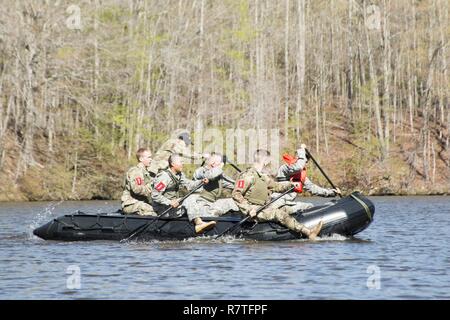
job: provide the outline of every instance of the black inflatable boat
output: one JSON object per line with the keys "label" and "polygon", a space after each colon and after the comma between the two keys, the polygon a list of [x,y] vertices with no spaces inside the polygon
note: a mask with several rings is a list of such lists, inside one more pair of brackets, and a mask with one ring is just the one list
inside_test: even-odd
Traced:
{"label": "black inflatable boat", "polygon": [[[75,241],[102,240],[121,240],[126,238],[139,227],[150,222],[156,218],[133,215],[109,214],[87,214],[78,211],[77,213],[61,216],[38,228],[32,232],[37,236],[46,240]],[[352,236],[367,228],[373,219],[375,208],[371,201],[357,191],[348,196],[295,214],[296,219],[308,227],[312,227],[322,220],[324,224],[320,236],[335,234],[346,236]],[[214,236],[239,223],[244,217],[237,212],[233,212],[220,217],[202,218],[204,221],[217,220],[215,228],[208,231],[201,235],[196,235],[193,225],[188,220],[186,215],[176,218],[161,218],[147,228],[143,233],[139,235],[139,239],[150,240],[178,240],[200,236]],[[263,222],[258,223],[248,220],[230,233],[230,235],[247,239],[272,241],[279,240],[290,240],[300,238],[297,234],[293,233],[286,228],[274,222]]]}

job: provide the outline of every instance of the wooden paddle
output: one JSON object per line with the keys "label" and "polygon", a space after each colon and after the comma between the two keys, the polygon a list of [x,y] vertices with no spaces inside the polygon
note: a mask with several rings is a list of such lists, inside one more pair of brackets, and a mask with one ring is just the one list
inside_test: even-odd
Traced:
{"label": "wooden paddle", "polygon": [[[331,180],[323,170],[311,154],[306,148],[305,150],[305,154],[306,152],[307,157],[311,158],[311,159],[315,164],[320,171],[330,184],[332,187],[332,188],[337,190],[338,189],[333,183]],[[338,194],[340,198],[342,198],[342,194]]]}

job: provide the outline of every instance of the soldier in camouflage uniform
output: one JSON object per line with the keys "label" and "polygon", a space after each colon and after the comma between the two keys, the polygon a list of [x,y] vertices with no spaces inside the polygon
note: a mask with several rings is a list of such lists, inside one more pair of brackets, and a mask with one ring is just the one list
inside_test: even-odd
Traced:
{"label": "soldier in camouflage uniform", "polygon": [[[308,160],[306,156],[306,147],[303,143],[296,152],[296,157],[288,155],[284,155],[283,158],[286,163],[280,166],[276,177],[277,181],[288,181],[293,177],[298,177],[298,180],[303,179],[303,182],[299,181],[302,186],[296,190],[284,196],[272,204],[279,208],[285,206],[287,210],[293,213],[302,210],[302,211],[307,209],[313,207],[313,204],[304,202],[295,201],[298,193],[302,193],[305,190],[316,196],[327,197],[332,197],[342,193],[339,189],[333,189],[323,188],[313,183],[306,175],[306,167]],[[280,194],[275,192],[272,196],[274,198]],[[301,178],[302,174],[304,178]]]}
{"label": "soldier in camouflage uniform", "polygon": [[183,167],[182,156],[175,153],[168,158],[169,167],[168,169],[160,171],[155,178],[153,184],[153,188],[151,196],[154,210],[159,214],[165,211],[170,207],[174,208],[171,216],[182,216],[185,210],[186,210],[189,220],[195,224],[195,229],[196,233],[201,233],[215,226],[216,222],[215,221],[205,222],[200,218],[195,199],[197,195],[193,194],[191,195],[183,201],[182,206],[179,202],[180,195],[179,191],[182,186],[189,190],[192,190],[202,182],[206,184],[209,182],[207,178],[200,181],[196,181],[187,179],[182,171]]}
{"label": "soldier in camouflage uniform", "polygon": [[187,158],[194,160],[197,159],[206,158],[210,155],[206,154],[199,154],[192,152],[189,147],[192,143],[189,133],[185,130],[179,129],[172,134],[171,138],[164,143],[157,152],[151,165],[149,170],[154,177],[160,170],[164,170],[168,168],[168,159],[171,154],[180,154],[182,157]]}
{"label": "soldier in camouflage uniform", "polygon": [[231,197],[231,193],[234,188],[235,183],[233,179],[224,174],[223,169],[224,164],[222,155],[217,153],[212,153],[206,164],[198,169],[194,172],[194,180],[201,180],[205,178],[209,179],[209,183],[205,185],[196,200],[200,216],[219,216],[231,211],[239,211],[239,209]]}
{"label": "soldier in camouflage uniform", "polygon": [[288,211],[271,206],[263,210],[256,216],[256,211],[260,206],[267,204],[270,200],[272,192],[282,192],[286,191],[294,186],[298,186],[297,184],[289,181],[283,182],[276,182],[268,175],[262,172],[270,163],[270,153],[266,150],[256,150],[254,157],[254,163],[252,167],[241,173],[236,182],[232,195],[238,206],[243,213],[257,218],[257,221],[275,221],[295,232],[301,234],[306,235],[310,240],[314,240],[319,233],[322,227],[322,221],[312,229],[307,228],[290,215]]}
{"label": "soldier in camouflage uniform", "polygon": [[128,214],[150,215],[152,216],[156,215],[150,203],[151,201],[151,187],[152,179],[147,169],[151,162],[151,153],[148,149],[140,148],[136,154],[137,159],[139,162],[137,165],[132,167],[127,171],[125,181],[125,187],[121,199],[121,204],[123,213]]}

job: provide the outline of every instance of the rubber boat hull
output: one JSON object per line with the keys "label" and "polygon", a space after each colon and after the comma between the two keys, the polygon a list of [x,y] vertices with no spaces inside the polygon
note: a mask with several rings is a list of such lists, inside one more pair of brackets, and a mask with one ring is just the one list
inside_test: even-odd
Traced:
{"label": "rubber boat hull", "polygon": [[[32,232],[37,236],[46,240],[72,241],[109,240],[118,241],[127,238],[133,230],[147,223],[151,222],[156,218],[135,215],[107,214],[86,214],[78,211],[77,213],[61,216],[37,228]],[[354,192],[350,195],[341,199],[333,200],[327,204],[315,207],[303,212],[298,212],[293,215],[299,222],[304,224],[308,227],[312,227],[321,220],[325,223],[319,236],[335,234],[346,236],[352,236],[366,229],[374,219],[375,207],[370,200],[358,192]],[[233,212],[220,217],[202,218],[204,221],[217,220],[216,227],[200,235],[196,235],[193,224],[188,221],[187,216],[176,218],[161,218],[149,226],[146,231],[139,235],[139,239],[148,240],[179,240],[201,236],[213,236],[220,233],[241,221],[243,217],[239,212]],[[272,241],[298,239],[302,237],[275,222],[256,222],[248,220],[229,234],[246,239]]]}

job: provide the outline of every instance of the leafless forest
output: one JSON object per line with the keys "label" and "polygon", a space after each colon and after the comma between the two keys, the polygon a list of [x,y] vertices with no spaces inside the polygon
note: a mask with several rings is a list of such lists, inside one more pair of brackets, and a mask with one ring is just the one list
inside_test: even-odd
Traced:
{"label": "leafless forest", "polygon": [[[450,25],[448,0],[219,0],[67,0],[2,0],[0,7],[0,154],[1,200],[27,200],[117,198],[121,192],[124,171],[134,161],[133,154],[138,146],[149,146],[154,152],[175,128],[186,127],[195,134],[199,129],[256,128],[265,129],[280,128],[282,150],[293,150],[303,141],[337,184],[347,191],[359,189],[367,193],[422,194],[450,193],[450,108],[449,45]],[[326,183],[314,169],[311,173],[319,183]]]}

